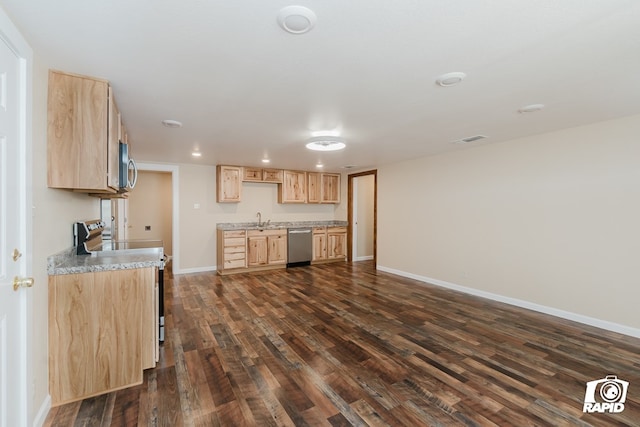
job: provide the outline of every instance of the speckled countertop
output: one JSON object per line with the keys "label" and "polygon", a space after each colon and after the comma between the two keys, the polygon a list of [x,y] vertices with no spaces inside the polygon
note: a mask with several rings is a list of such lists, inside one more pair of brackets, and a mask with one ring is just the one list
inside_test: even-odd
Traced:
{"label": "speckled countertop", "polygon": [[[330,220],[324,221],[302,221],[280,222],[271,222],[268,227],[263,227],[270,229],[283,229],[305,227],[320,227],[324,226],[335,227],[347,227],[348,221]],[[259,229],[256,222],[246,222],[242,223],[217,223],[217,229],[222,230],[256,229]]]}
{"label": "speckled countertop", "polygon": [[130,250],[103,251],[93,255],[76,255],[76,248],[74,247],[48,257],[47,262],[47,271],[49,275],[59,275],[131,269],[151,267],[164,267],[163,255],[163,248],[154,248]]}

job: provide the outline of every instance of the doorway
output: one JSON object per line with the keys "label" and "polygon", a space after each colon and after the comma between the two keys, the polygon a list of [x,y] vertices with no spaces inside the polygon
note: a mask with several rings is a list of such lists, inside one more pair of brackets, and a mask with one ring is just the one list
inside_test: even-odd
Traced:
{"label": "doorway", "polygon": [[[170,189],[166,190],[170,195],[171,202],[165,208],[170,209],[171,213],[171,234],[170,242],[165,242],[164,249],[166,255],[170,255],[172,270],[173,274],[181,274],[180,263],[180,254],[179,250],[180,246],[179,223],[179,203],[180,199],[179,188],[179,166],[175,165],[138,162],[137,166],[139,172],[145,171],[167,173],[171,176],[171,184]],[[139,182],[132,194],[138,189]],[[127,238],[132,239],[131,234]],[[132,213],[130,211],[128,216]],[[129,205],[129,211],[131,210]]]}
{"label": "doorway", "polygon": [[352,261],[373,260],[375,266],[377,259],[377,170],[372,170],[348,175],[348,230],[347,255],[348,261]]}
{"label": "doorway", "polygon": [[137,184],[135,190],[130,193],[128,200],[128,215],[126,220],[127,228],[127,238],[131,240],[162,240],[164,244],[164,253],[168,256],[172,256],[173,252],[172,207],[173,202],[172,191],[172,173],[161,171],[139,171]]}

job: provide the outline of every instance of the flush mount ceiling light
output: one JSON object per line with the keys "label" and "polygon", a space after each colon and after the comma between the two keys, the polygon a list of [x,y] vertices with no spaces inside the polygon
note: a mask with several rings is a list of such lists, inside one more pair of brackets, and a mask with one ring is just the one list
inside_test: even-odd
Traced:
{"label": "flush mount ceiling light", "polygon": [[163,127],[164,126],[170,128],[178,128],[182,127],[182,123],[176,120],[166,119],[168,120],[162,120]]}
{"label": "flush mount ceiling light", "polygon": [[474,136],[468,137],[453,141],[454,144],[465,144],[478,141],[487,138],[487,136],[483,135],[476,135]]}
{"label": "flush mount ceiling light", "polygon": [[307,141],[306,148],[317,151],[335,151],[340,150],[346,147],[344,138],[336,136],[316,136],[311,138]]}
{"label": "flush mount ceiling light", "polygon": [[282,29],[292,34],[303,34],[309,31],[314,27],[317,18],[313,11],[303,6],[292,5],[284,8],[279,11],[277,18],[278,23]]}
{"label": "flush mount ceiling light", "polygon": [[518,112],[521,113],[531,113],[536,112],[541,110],[546,106],[543,104],[530,104],[519,109]]}
{"label": "flush mount ceiling light", "polygon": [[460,83],[466,76],[466,74],[461,72],[451,72],[439,76],[436,78],[436,82],[439,86],[446,87],[453,86]]}

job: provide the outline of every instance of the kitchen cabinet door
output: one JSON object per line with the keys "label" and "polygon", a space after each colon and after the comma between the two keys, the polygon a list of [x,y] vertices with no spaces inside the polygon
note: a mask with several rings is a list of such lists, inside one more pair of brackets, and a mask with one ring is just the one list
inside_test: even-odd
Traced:
{"label": "kitchen cabinet door", "polygon": [[218,165],[216,171],[217,186],[216,198],[218,203],[237,203],[241,201],[242,190],[243,168],[236,166],[230,166]]}
{"label": "kitchen cabinet door", "polygon": [[282,234],[268,236],[268,264],[272,265],[275,264],[286,264],[287,260],[287,236],[286,232]]}
{"label": "kitchen cabinet door", "polygon": [[319,261],[327,259],[327,235],[326,230],[323,226],[322,228],[314,228],[313,233],[313,261]]}
{"label": "kitchen cabinet door", "polygon": [[109,155],[109,112],[111,107],[115,108],[115,104],[110,105],[109,86],[106,80],[54,71],[49,71],[48,103],[47,152],[48,186],[52,188],[61,188],[85,191],[91,193],[116,193],[117,188],[113,179],[116,174],[112,172],[118,167],[117,158]]}
{"label": "kitchen cabinet door", "polygon": [[307,172],[307,203],[321,203],[321,174],[316,172]]}
{"label": "kitchen cabinet door", "polygon": [[262,180],[265,182],[278,183],[282,183],[283,181],[283,170],[277,169],[263,169],[263,173]]}
{"label": "kitchen cabinet door", "polygon": [[250,167],[245,167],[247,166],[243,167],[243,181],[257,182],[261,182],[262,180],[263,171],[262,168]]}
{"label": "kitchen cabinet door", "polygon": [[291,171],[285,170],[283,173],[283,182],[279,186],[278,203],[304,203],[307,201],[306,192],[306,172],[302,171]]}
{"label": "kitchen cabinet door", "polygon": [[49,276],[49,387],[53,406],[120,389],[129,386],[141,383],[143,378],[143,369],[155,366],[156,313],[154,295],[155,268],[144,268],[76,274]]}
{"label": "kitchen cabinet door", "polygon": [[340,203],[340,174],[334,174],[322,173],[322,190],[321,203]]}
{"label": "kitchen cabinet door", "polygon": [[268,243],[266,234],[259,236],[252,236],[248,237],[248,266],[251,267],[266,265],[268,264]]}
{"label": "kitchen cabinet door", "polygon": [[345,227],[331,227],[327,229],[327,259],[337,259],[346,258],[346,252],[347,246],[346,242],[347,234]]}

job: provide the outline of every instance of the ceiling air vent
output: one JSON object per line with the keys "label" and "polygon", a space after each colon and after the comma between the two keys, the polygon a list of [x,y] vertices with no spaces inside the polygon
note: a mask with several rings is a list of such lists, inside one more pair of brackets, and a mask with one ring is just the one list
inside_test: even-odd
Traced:
{"label": "ceiling air vent", "polygon": [[453,141],[453,143],[458,144],[465,144],[478,141],[487,138],[487,136],[481,135],[474,135],[476,136],[472,136]]}

